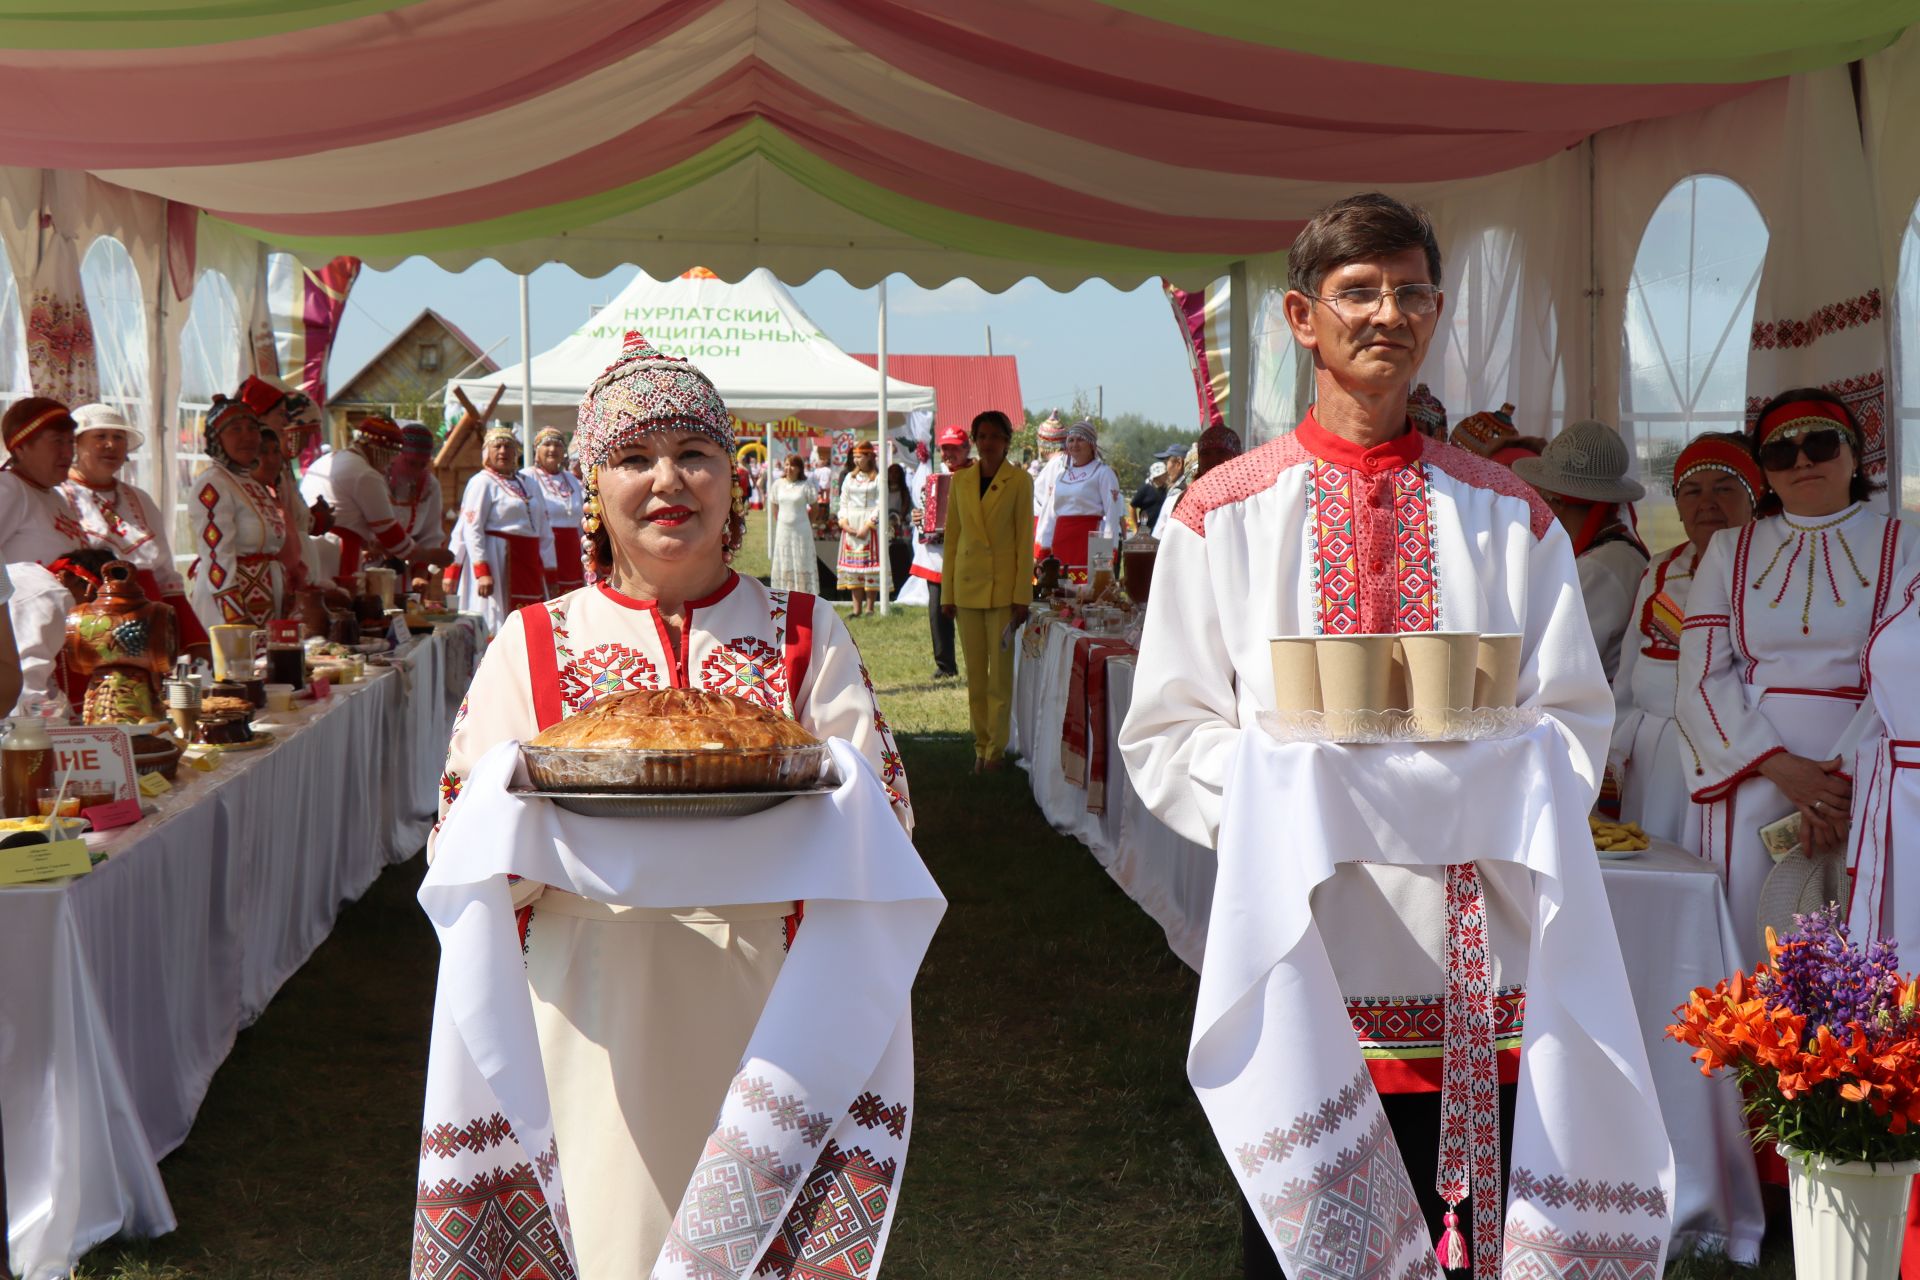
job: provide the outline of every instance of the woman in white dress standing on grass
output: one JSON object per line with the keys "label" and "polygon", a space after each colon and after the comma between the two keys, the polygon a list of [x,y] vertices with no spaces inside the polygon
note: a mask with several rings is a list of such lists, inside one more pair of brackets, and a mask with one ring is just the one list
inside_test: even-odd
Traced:
{"label": "woman in white dress standing on grass", "polygon": [[780,475],[768,486],[768,501],[774,528],[770,579],[774,589],[818,594],[818,569],[809,510],[814,501],[814,491],[806,476],[802,457],[795,453],[787,455]]}
{"label": "woman in white dress standing on grass", "polygon": [[852,446],[852,466],[842,483],[837,513],[842,533],[837,569],[840,586],[847,588],[853,600],[853,617],[859,617],[878,601],[880,566],[884,537],[880,527],[881,485],[875,461],[875,447],[871,442],[861,441]]}

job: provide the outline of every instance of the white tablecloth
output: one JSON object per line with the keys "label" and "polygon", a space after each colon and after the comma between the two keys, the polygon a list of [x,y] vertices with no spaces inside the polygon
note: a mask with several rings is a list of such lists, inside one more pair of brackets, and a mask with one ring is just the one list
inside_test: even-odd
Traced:
{"label": "white tablecloth", "polygon": [[[1719,877],[1713,868],[1675,846],[1662,844],[1633,860],[1603,862],[1602,873],[1676,1161],[1677,1186],[1672,1251],[1698,1245],[1725,1250],[1736,1262],[1756,1262],[1764,1223],[1757,1173],[1741,1122],[1738,1093],[1730,1080],[1702,1078],[1684,1049],[1663,1039],[1671,1011],[1696,985],[1709,985],[1734,972],[1739,955]],[[1127,657],[1108,660],[1109,740],[1108,810],[1105,819],[1085,813],[1085,792],[1067,782],[1060,769],[1060,744],[1074,631],[1056,625],[1049,630],[1043,657],[1016,666],[1015,715],[1018,737],[1036,801],[1054,829],[1082,840],[1116,882],[1164,931],[1173,952],[1197,971],[1203,953],[1216,871],[1215,854],[1176,835],[1148,812],[1131,784],[1114,742],[1131,702],[1135,663]]]}
{"label": "white tablecloth", "polygon": [[0,1077],[10,1262],[15,1271],[33,1278],[63,1274],[86,1249],[116,1234],[159,1235],[176,1225],[156,1163],[185,1139],[212,1078],[242,1026],[252,1021],[327,935],[342,905],[363,893],[384,867],[419,850],[430,825],[452,714],[477,659],[477,630],[462,624],[419,640],[387,671],[337,690],[331,700],[290,717],[272,748],[228,754],[211,774],[182,767],[176,789],[157,801],[158,813],[127,829],[88,838],[108,856],[87,875],[62,884],[0,889]]}

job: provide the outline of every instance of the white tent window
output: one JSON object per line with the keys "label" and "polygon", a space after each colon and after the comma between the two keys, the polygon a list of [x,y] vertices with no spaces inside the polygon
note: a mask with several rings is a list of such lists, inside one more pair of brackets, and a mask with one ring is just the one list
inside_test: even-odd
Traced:
{"label": "white tent window", "polygon": [[1524,435],[1554,435],[1565,422],[1565,371],[1559,354],[1557,310],[1539,280],[1527,280],[1524,244],[1513,229],[1489,225],[1463,247],[1449,246],[1445,275],[1446,309],[1421,375],[1445,405],[1452,422],[1510,402],[1516,404],[1516,422]]}
{"label": "white tent window", "polygon": [[26,354],[25,326],[21,309],[18,282],[4,242],[0,242],[0,410],[31,394],[31,379]]}
{"label": "white tent window", "polygon": [[1894,443],[1900,451],[1890,468],[1889,481],[1898,484],[1899,507],[1906,513],[1920,512],[1920,204],[1910,214],[1902,239],[1894,304],[1894,371],[1896,404]]}
{"label": "white tent window", "polygon": [[174,547],[176,560],[184,564],[192,560],[197,552],[191,522],[192,479],[207,460],[202,448],[202,428],[213,394],[233,395],[241,378],[245,342],[238,303],[232,286],[219,270],[207,269],[197,278],[188,319],[181,338],[181,380],[176,419],[177,430]]}
{"label": "white tent window", "polygon": [[1641,239],[1627,292],[1620,428],[1632,447],[1636,468],[1650,493],[1640,512],[1648,544],[1660,549],[1680,540],[1670,494],[1671,463],[1686,441],[1706,430],[1739,430],[1745,417],[1747,359],[1755,301],[1769,234],[1754,202],[1739,184],[1715,175],[1694,175],[1678,183],[1656,208]]}
{"label": "white tent window", "polygon": [[149,437],[148,446],[131,453],[122,477],[151,492],[158,491],[162,453],[155,433],[146,429],[149,396],[148,331],[145,302],[138,270],[124,245],[112,236],[101,236],[92,243],[82,262],[81,274],[85,300],[95,335],[97,368],[102,401],[120,410],[127,420]]}

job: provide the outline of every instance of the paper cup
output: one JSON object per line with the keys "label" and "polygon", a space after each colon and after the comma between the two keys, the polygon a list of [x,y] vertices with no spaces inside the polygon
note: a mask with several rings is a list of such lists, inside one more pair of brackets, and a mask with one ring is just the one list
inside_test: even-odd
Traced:
{"label": "paper cup", "polygon": [[1406,661],[1413,728],[1423,737],[1442,738],[1452,731],[1458,718],[1455,712],[1472,707],[1475,693],[1479,636],[1469,632],[1433,632],[1401,635],[1398,639]]}
{"label": "paper cup", "polygon": [[222,681],[237,680],[250,677],[253,673],[253,637],[255,629],[248,625],[217,624],[209,628],[215,679]]}
{"label": "paper cup", "polygon": [[1320,636],[1316,652],[1322,707],[1330,736],[1337,738],[1354,736],[1379,713],[1390,709],[1390,686],[1396,637],[1389,635]]}
{"label": "paper cup", "polygon": [[1478,707],[1513,707],[1516,702],[1522,638],[1518,633],[1481,634],[1477,647],[1475,687],[1473,706]]}
{"label": "paper cup", "polygon": [[1270,641],[1271,660],[1274,686],[1274,709],[1281,714],[1300,712],[1317,712],[1322,710],[1317,657],[1317,638],[1312,636],[1273,637]]}

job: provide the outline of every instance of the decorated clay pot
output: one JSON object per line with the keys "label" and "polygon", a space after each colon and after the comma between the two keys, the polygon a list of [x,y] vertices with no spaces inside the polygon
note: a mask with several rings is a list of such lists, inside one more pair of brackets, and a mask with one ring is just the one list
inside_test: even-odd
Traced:
{"label": "decorated clay pot", "polygon": [[168,605],[148,599],[137,581],[134,566],[124,561],[113,561],[102,567],[101,584],[92,600],[75,607],[68,615],[67,657],[73,672],[88,679],[82,708],[84,723],[148,723],[164,718],[160,684],[171,669],[176,650],[175,618]]}

